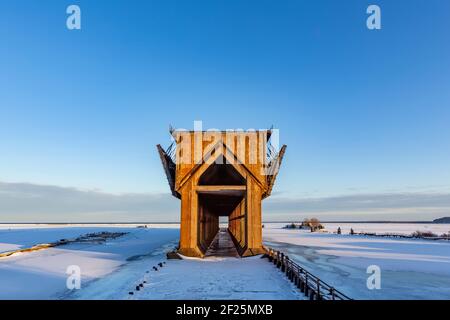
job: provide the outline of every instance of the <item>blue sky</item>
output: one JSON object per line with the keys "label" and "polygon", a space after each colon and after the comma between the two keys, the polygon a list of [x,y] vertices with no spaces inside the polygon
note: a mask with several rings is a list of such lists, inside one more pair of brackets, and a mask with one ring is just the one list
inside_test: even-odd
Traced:
{"label": "blue sky", "polygon": [[[284,210],[282,203],[367,195],[365,202],[387,194],[414,194],[418,197],[450,193],[450,40],[450,2],[442,0],[420,1],[363,1],[359,0],[279,1],[222,0],[186,1],[22,1],[2,1],[0,15],[0,178],[5,189],[22,184],[65,187],[111,195],[136,194],[160,195],[169,191],[155,148],[156,143],[169,144],[168,125],[192,129],[194,120],[202,120],[204,128],[266,128],[273,125],[280,130],[281,142],[289,146],[278,180],[273,200],[268,205],[271,218],[284,211],[284,218],[297,217],[296,209]],[[384,208],[383,215],[394,219],[427,218],[449,213],[450,204],[438,211],[408,206],[401,212]],[[372,32],[366,28],[366,7],[377,3],[382,9],[382,30]],[[69,31],[66,27],[66,7],[71,4],[79,5],[82,12],[82,31]],[[14,207],[0,208],[0,220],[39,219],[30,210],[12,214]],[[370,207],[354,212],[355,217],[376,218]],[[329,217],[343,218],[342,211]],[[299,205],[298,214],[308,214]]]}

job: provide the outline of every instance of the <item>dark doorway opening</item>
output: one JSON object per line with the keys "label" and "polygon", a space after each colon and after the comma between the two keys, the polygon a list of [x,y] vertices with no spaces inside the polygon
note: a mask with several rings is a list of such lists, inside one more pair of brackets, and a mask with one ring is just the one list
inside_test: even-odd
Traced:
{"label": "dark doorway opening", "polygon": [[[245,203],[246,185],[246,181],[236,169],[234,166],[228,163],[212,163],[206,170],[199,179],[199,188],[197,189],[198,197],[198,212],[199,216],[198,223],[198,244],[202,251],[209,254],[213,252],[217,255],[233,255],[237,252],[233,242],[233,237],[229,234],[231,218],[232,216],[241,215],[242,203]],[[220,221],[219,217],[228,217],[228,227],[220,229],[219,225]],[[232,244],[232,248],[230,250],[230,244]]]}
{"label": "dark doorway opening", "polygon": [[198,184],[201,185],[245,185],[246,181],[234,167],[232,164],[226,163],[225,159],[214,163],[209,166],[207,170],[203,173],[200,179]]}

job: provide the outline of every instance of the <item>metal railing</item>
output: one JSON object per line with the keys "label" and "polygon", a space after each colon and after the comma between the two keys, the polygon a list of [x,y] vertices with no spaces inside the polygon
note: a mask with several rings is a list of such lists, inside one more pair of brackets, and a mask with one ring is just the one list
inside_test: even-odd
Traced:
{"label": "metal railing", "polygon": [[176,146],[174,142],[172,142],[170,146],[165,150],[165,151],[166,154],[174,165],[176,162]]}
{"label": "metal railing", "polygon": [[281,252],[269,248],[267,255],[269,262],[273,262],[281,271],[285,273],[289,280],[295,284],[305,296],[312,300],[353,300],[333,287],[318,278],[290,259],[288,256]]}

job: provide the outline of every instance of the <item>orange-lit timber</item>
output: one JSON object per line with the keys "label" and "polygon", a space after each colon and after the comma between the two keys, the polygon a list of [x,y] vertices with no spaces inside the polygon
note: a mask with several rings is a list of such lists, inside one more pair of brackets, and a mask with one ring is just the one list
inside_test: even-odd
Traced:
{"label": "orange-lit timber", "polygon": [[249,256],[263,253],[262,234],[261,200],[270,196],[286,148],[285,144],[277,153],[270,144],[271,130],[260,130],[258,131],[171,131],[175,143],[165,151],[159,144],[157,148],[173,195],[181,200],[180,253],[187,256],[203,257],[219,229],[219,216],[228,216],[228,229],[241,256]]}

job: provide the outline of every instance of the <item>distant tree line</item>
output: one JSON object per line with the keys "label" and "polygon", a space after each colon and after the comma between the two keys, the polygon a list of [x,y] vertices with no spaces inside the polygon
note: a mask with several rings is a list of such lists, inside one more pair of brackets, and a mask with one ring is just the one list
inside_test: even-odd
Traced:
{"label": "distant tree line", "polygon": [[299,224],[293,223],[286,225],[285,228],[290,229],[308,229],[312,232],[315,232],[324,229],[324,227],[317,218],[305,218],[302,223]]}

